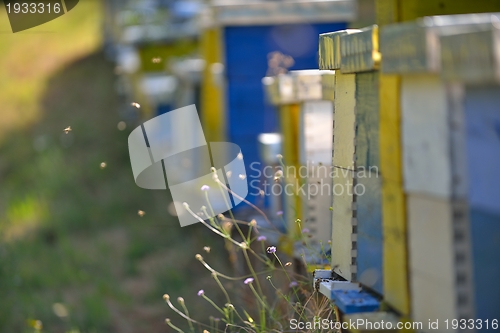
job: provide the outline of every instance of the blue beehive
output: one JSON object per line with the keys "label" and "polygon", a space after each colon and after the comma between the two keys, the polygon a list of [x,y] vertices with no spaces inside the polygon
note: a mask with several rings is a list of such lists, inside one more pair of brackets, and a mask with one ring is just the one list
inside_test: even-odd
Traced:
{"label": "blue beehive", "polygon": [[[467,164],[469,189],[468,191],[472,247],[472,254],[474,265],[474,283],[476,310],[477,317],[484,320],[498,318],[500,314],[500,287],[498,283],[500,276],[500,177],[499,171],[500,164],[500,85],[487,85],[478,87],[468,87],[465,92],[464,111],[466,131]],[[461,237],[458,233],[454,237]]]}
{"label": "blue beehive", "polygon": [[[305,1],[245,3],[212,6],[214,23],[220,25],[223,51],[222,57],[225,67],[225,87],[223,103],[226,110],[225,136],[227,140],[239,145],[245,158],[247,176],[251,179],[257,172],[249,168],[252,162],[260,162],[257,137],[261,133],[277,131],[278,121],[273,108],[266,104],[261,80],[269,71],[268,56],[275,51],[292,57],[294,61],[290,69],[306,69],[317,68],[318,58],[318,44],[317,35],[325,32],[345,29],[347,22],[354,18],[355,10],[355,2],[348,0],[340,1]],[[256,196],[248,196],[248,201],[255,202]]]}
{"label": "blue beehive", "polygon": [[[455,242],[470,247],[472,262],[473,299],[467,295],[458,295],[457,304],[473,304],[475,318],[491,322],[500,316],[500,246],[500,175],[498,171],[500,167],[500,93],[500,55],[493,50],[498,50],[500,43],[494,36],[499,36],[500,30],[496,23],[500,16],[496,13],[484,15],[482,24],[475,18],[475,24],[467,31],[441,36],[443,77],[447,80],[460,84],[462,93],[460,97],[461,107],[459,115],[462,121],[454,126],[461,128],[460,137],[465,152],[459,155],[465,161],[461,174],[454,175],[467,189],[464,194],[469,209],[456,219],[468,219],[470,231],[459,225],[455,226],[453,235]],[[456,284],[463,284],[470,276],[459,270]],[[457,265],[463,266],[463,254],[457,251]],[[481,330],[487,330],[493,328],[484,325]],[[466,242],[468,233],[470,233],[470,241]],[[459,55],[457,50],[462,50]]]}

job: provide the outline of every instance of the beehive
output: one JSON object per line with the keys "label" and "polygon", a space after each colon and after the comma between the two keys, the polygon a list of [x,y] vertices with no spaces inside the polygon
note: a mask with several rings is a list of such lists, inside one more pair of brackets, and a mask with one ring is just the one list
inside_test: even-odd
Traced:
{"label": "beehive", "polygon": [[500,278],[500,205],[500,178],[497,170],[500,166],[499,152],[500,148],[500,114],[499,110],[500,100],[500,55],[498,51],[500,47],[500,14],[484,15],[484,20],[489,21],[486,25],[478,21],[477,17],[470,16],[476,23],[469,30],[440,36],[442,79],[457,91],[457,103],[452,107],[458,111],[452,119],[453,128],[461,129],[453,133],[459,149],[452,149],[453,163],[459,163],[460,169],[454,176],[461,180],[461,184],[466,185],[466,191],[460,191],[461,198],[465,198],[467,209],[457,219],[468,220],[470,224],[456,225],[453,231],[454,241],[460,244],[467,240],[467,226],[470,230],[469,243],[456,248],[456,265],[464,265],[463,256],[465,245],[469,245],[473,263],[472,267],[466,266],[462,269],[471,269],[472,273],[459,270],[457,277],[457,286],[462,285],[464,279],[473,278],[473,295],[459,293],[458,306],[470,303],[474,305],[473,312],[474,318],[490,320],[500,317],[500,288],[497,282]]}
{"label": "beehive", "polygon": [[[236,143],[242,148],[250,180],[252,173],[249,167],[251,162],[259,162],[257,138],[259,133],[276,131],[279,123],[276,115],[265,102],[261,82],[262,77],[285,72],[289,69],[295,70],[317,68],[317,35],[324,32],[344,29],[347,23],[355,18],[355,2],[350,0],[328,1],[304,1],[297,0],[284,2],[277,1],[255,2],[215,3],[209,7],[205,15],[204,52],[207,56],[207,66],[202,94],[202,120],[208,136]],[[285,64],[276,64],[271,58],[279,54],[293,58],[293,64],[289,61]],[[293,158],[284,154],[285,161]],[[255,201],[255,197],[249,196],[249,201]]]}
{"label": "beehive", "polygon": [[349,281],[359,281],[382,295],[383,290],[382,277],[382,251],[383,245],[381,217],[381,181],[379,177],[378,136],[378,68],[380,60],[378,49],[378,29],[376,25],[359,30],[349,30],[320,35],[320,68],[336,69],[333,156],[334,173],[332,235],[332,265],[336,273]]}
{"label": "beehive", "polygon": [[463,88],[459,85],[442,81],[441,69],[451,65],[441,58],[439,37],[460,32],[482,29],[491,19],[491,14],[478,15],[463,15],[443,17],[426,17],[415,22],[385,26],[381,33],[381,50],[383,55],[382,72],[401,75],[401,118],[403,175],[406,198],[408,229],[410,286],[412,315],[414,320],[445,320],[451,318],[474,319],[473,285],[472,281],[471,238],[466,197],[467,179],[465,164],[465,120],[463,116]]}
{"label": "beehive", "polygon": [[297,211],[304,217],[299,225],[292,219],[289,223],[290,236],[296,236],[304,229],[309,229],[305,236],[316,251],[310,251],[300,246],[296,247],[296,252],[305,251],[310,263],[317,263],[325,261],[320,252],[327,250],[331,232],[331,213],[329,208],[331,204],[331,181],[330,174],[332,158],[334,71],[302,70],[280,75],[276,77],[266,77],[264,81],[269,100],[278,107],[284,146],[283,153],[293,164],[285,164],[285,190],[283,194],[288,204],[286,216],[297,216]]}

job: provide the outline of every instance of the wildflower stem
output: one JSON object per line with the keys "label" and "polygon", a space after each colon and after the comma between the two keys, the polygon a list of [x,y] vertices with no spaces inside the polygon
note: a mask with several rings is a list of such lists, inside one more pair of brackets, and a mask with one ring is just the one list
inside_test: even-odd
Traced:
{"label": "wildflower stem", "polygon": [[205,196],[207,203],[207,204],[209,207],[211,212],[211,216],[215,216],[215,214],[211,205],[208,195],[208,191],[205,191]]}
{"label": "wildflower stem", "polygon": [[186,203],[185,207],[188,212],[199,221],[208,228],[215,233],[224,238],[229,240],[236,245],[240,247],[241,247],[241,244],[235,241],[227,235],[224,234],[219,231],[205,222],[202,218],[197,215],[191,210],[187,204]]}
{"label": "wildflower stem", "polygon": [[234,311],[238,317],[242,322],[245,322],[245,319],[241,317],[241,316],[236,309],[235,307],[234,310]]}
{"label": "wildflower stem", "polygon": [[246,262],[251,273],[254,278],[255,281],[260,294],[263,295],[259,280],[258,281],[258,277],[253,268],[253,266],[248,255],[247,250],[248,249],[243,249],[243,253],[245,257]]}
{"label": "wildflower stem", "polygon": [[246,239],[241,229],[234,219],[233,217],[233,223],[235,226],[238,232],[242,238],[242,239],[245,243],[245,244],[249,245],[249,243]]}
{"label": "wildflower stem", "polygon": [[234,221],[235,219],[231,209],[231,206],[227,200],[226,195],[226,194],[223,189],[221,185],[222,184],[224,184],[219,180],[218,176],[214,178],[216,179],[215,180],[219,186],[219,189],[223,198],[227,208],[232,220]]}
{"label": "wildflower stem", "polygon": [[[215,223],[215,221],[214,217],[210,217],[209,219],[211,224],[214,228],[219,230],[223,232],[223,230],[219,225]],[[209,216],[208,212],[207,211],[205,205],[204,207],[203,205],[202,210],[205,215],[205,216]]]}
{"label": "wildflower stem", "polygon": [[209,298],[204,294],[200,295],[206,300],[216,309],[223,315],[226,316],[226,313],[218,306]]}
{"label": "wildflower stem", "polygon": [[250,244],[251,240],[252,229],[253,227],[250,223],[249,226],[246,242],[248,243],[246,244]]}
{"label": "wildflower stem", "polygon": [[[284,294],[280,289],[275,286],[270,277],[268,277],[268,279],[273,288],[277,291],[280,296],[288,303],[290,303],[290,298],[289,296]],[[304,316],[305,305],[300,313],[296,307],[292,305],[292,307],[295,313],[297,313],[301,319],[306,320],[308,319]]]}
{"label": "wildflower stem", "polygon": [[278,293],[281,297],[283,297],[288,303],[289,301],[288,295],[287,297],[286,295],[282,293],[282,291],[275,286],[270,277],[268,279],[272,286]]}
{"label": "wildflower stem", "polygon": [[304,318],[304,319],[306,318],[305,313],[305,312],[307,308],[307,306],[309,302],[312,298],[314,296],[312,296],[304,303],[306,304],[302,305],[302,311],[299,313],[295,307],[294,308],[297,313],[298,313],[300,318]]}
{"label": "wildflower stem", "polygon": [[[181,302],[181,305],[187,317],[190,317],[189,312],[184,302]],[[192,322],[189,320],[187,320],[189,327],[192,332],[194,332],[194,328]]]}
{"label": "wildflower stem", "polygon": [[[230,237],[230,235],[226,234],[223,233],[213,227],[205,222],[204,220],[192,211],[187,203],[185,203],[184,206],[187,211],[195,218],[205,226],[218,235],[228,240],[239,247],[242,247],[241,243],[236,242],[235,240]],[[256,256],[258,259],[264,263],[266,263],[266,261],[264,260],[259,256],[250,248],[249,248],[252,254]],[[241,229],[238,228],[240,227],[237,227],[240,232],[241,234]],[[244,240],[244,236],[242,236],[243,238]]]}
{"label": "wildflower stem", "polygon": [[[277,255],[275,251],[274,253],[273,253],[275,257],[278,261],[284,272],[289,281],[289,282],[293,282],[292,281],[286,269]],[[300,299],[295,289],[293,289],[294,293],[298,300]]]}
{"label": "wildflower stem", "polygon": [[[254,276],[252,274],[238,277],[234,277],[228,276],[224,274],[220,273],[215,270],[202,259],[198,260],[203,264],[205,268],[206,268],[212,273],[214,273],[226,279],[226,280],[239,281],[246,278]],[[269,270],[261,272],[258,274],[264,274],[269,273],[273,270]]]}
{"label": "wildflower stem", "polygon": [[204,324],[195,320],[194,320],[188,316],[187,316],[182,312],[175,307],[171,302],[169,298],[166,298],[166,301],[170,308],[183,318],[194,323],[204,326],[208,326]]}
{"label": "wildflower stem", "polygon": [[217,272],[213,272],[212,275],[215,280],[224,294],[228,303],[232,303],[231,302],[230,298],[226,290],[223,285],[218,278],[218,274]]}
{"label": "wildflower stem", "polygon": [[254,277],[254,281],[256,282],[259,293],[258,293],[250,282],[249,286],[256,297],[262,305],[261,309],[260,310],[261,328],[265,330],[266,323],[265,321],[267,305],[264,301],[264,300],[259,296],[264,294],[263,293],[257,275],[254,270],[247,252],[246,249],[243,249],[244,256],[248,266],[251,272]]}
{"label": "wildflower stem", "polygon": [[268,258],[264,259],[260,256],[249,246],[248,249],[250,253],[255,256],[257,260],[261,261],[262,263],[267,265],[268,263]]}
{"label": "wildflower stem", "polygon": [[291,278],[289,276],[287,271],[279,258],[276,253],[277,252],[273,252],[273,254],[279,263],[282,268],[283,268],[284,272],[287,277],[290,283],[291,282],[292,282]]}
{"label": "wildflower stem", "polygon": [[251,283],[250,282],[249,286],[257,299],[261,304],[262,305],[262,309],[268,309],[268,307],[267,305],[257,292]]}
{"label": "wildflower stem", "polygon": [[172,328],[176,331],[182,333],[184,333],[184,331],[183,331],[179,328],[172,324],[170,320],[166,320],[166,323]]}
{"label": "wildflower stem", "polygon": [[[234,224],[243,241],[246,241],[245,237],[241,229],[236,221],[231,209],[231,207],[229,204],[225,195],[226,194],[223,189],[222,184],[223,184],[219,179],[217,176],[216,181],[219,186],[219,189],[223,197],[229,213]],[[227,189],[228,188],[224,185],[225,188]]]}
{"label": "wildflower stem", "polygon": [[[253,333],[255,331],[251,330],[249,332],[249,329],[240,325],[232,324],[228,324],[225,326],[229,327],[233,327],[241,329],[245,330],[244,331]],[[227,328],[226,331],[223,332],[227,332]],[[240,332],[242,331],[237,331]],[[231,330],[230,332],[232,332]]]}
{"label": "wildflower stem", "polygon": [[262,215],[265,220],[273,229],[277,231],[278,230],[275,225],[271,223],[264,212],[256,206],[244,198],[240,196],[236,193],[234,192],[226,186],[218,179],[216,179],[216,182],[221,186],[227,190],[229,192],[235,197],[244,202],[253,208]]}
{"label": "wildflower stem", "polygon": [[261,321],[261,329],[264,333],[266,330],[266,315],[265,308],[261,308],[261,313],[260,317]]}

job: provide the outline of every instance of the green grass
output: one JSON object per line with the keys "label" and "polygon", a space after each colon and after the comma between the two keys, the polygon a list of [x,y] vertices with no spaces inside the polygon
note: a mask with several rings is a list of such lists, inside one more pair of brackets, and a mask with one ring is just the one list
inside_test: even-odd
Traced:
{"label": "green grass", "polygon": [[1,71],[0,80],[0,105],[2,105],[0,121],[0,133],[4,134],[6,130],[29,126],[41,117],[42,108],[38,102],[44,91],[47,77],[55,70],[62,67],[76,58],[96,49],[99,44],[101,36],[100,32],[101,8],[100,1],[96,0],[83,1],[71,12],[43,25],[16,34],[12,34],[4,5],[0,7],[0,67]]}
{"label": "green grass", "polygon": [[[161,298],[166,291],[173,297],[183,296],[196,318],[206,318],[212,313],[196,295],[198,289],[212,290],[216,287],[209,274],[194,257],[207,244],[214,250],[204,256],[222,270],[228,271],[222,244],[200,225],[180,228],[178,221],[166,212],[170,199],[167,191],[149,191],[138,188],[134,183],[128,155],[127,138],[129,131],[138,124],[130,124],[125,131],[118,131],[119,110],[123,103],[114,93],[115,81],[112,65],[105,60],[99,50],[100,7],[98,1],[83,1],[68,14],[35,29],[15,34],[8,33],[5,12],[0,10],[0,59],[0,203],[0,332],[34,332],[29,321],[42,320],[44,332],[153,332],[168,331],[163,318],[173,316]],[[57,304],[62,304],[69,314],[63,318],[57,315]],[[70,125],[73,130],[67,136],[62,130]],[[137,214],[139,208],[147,213],[142,219]],[[108,163],[105,169],[99,168],[102,161]]]}

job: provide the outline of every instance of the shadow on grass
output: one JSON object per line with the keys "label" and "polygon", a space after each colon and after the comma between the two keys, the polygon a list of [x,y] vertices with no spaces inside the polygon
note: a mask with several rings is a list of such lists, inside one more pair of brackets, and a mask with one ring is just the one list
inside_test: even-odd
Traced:
{"label": "shadow on grass", "polygon": [[[214,249],[204,256],[222,271],[229,270],[222,241],[198,224],[180,229],[177,219],[168,214],[167,209],[170,199],[168,191],[151,191],[138,188],[133,180],[128,154],[127,142],[128,132],[138,124],[130,124],[125,131],[118,131],[120,101],[114,92],[115,82],[112,66],[99,52],[79,60],[56,72],[46,83],[46,89],[40,104],[43,111],[39,122],[26,130],[10,133],[0,149],[0,332],[34,332],[29,326],[30,320],[42,320],[45,332],[67,332],[73,329],[83,332],[159,332],[165,330],[164,318],[173,315],[161,298],[166,291],[173,297],[182,296],[195,319],[217,314],[195,295],[199,289],[211,290],[217,287],[208,273],[193,256],[207,245]],[[136,212],[140,209],[147,213],[142,219]],[[72,131],[67,134],[62,130],[71,125]],[[102,161],[108,165],[103,169],[99,168]]]}

